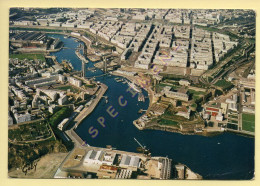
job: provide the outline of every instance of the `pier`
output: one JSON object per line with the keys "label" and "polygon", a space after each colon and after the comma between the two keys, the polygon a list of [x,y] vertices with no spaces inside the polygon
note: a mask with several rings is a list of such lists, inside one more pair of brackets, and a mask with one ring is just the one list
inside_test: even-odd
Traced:
{"label": "pier", "polygon": [[59,65],[60,67],[60,63],[57,61],[56,56],[45,56],[45,58],[47,58],[52,59],[55,64],[55,65]]}
{"label": "pier", "polygon": [[138,112],[139,113],[146,112],[147,110],[140,109]]}

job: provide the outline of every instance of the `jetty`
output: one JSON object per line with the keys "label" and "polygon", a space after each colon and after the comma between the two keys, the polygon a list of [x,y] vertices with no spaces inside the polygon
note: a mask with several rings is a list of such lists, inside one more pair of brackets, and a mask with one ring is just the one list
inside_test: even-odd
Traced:
{"label": "jetty", "polygon": [[88,60],[81,54],[80,54],[79,50],[76,50],[75,53],[79,59],[85,62],[86,63],[88,63]]}

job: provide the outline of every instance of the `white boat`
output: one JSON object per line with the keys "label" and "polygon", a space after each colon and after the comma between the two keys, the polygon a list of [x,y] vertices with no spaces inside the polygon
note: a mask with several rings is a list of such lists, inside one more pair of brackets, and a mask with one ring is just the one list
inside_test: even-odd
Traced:
{"label": "white boat", "polygon": [[141,92],[141,89],[136,86],[133,82],[129,83],[131,82],[127,82],[130,87],[135,91],[137,92]]}
{"label": "white boat", "polygon": [[142,93],[138,93],[138,101],[142,101],[145,102],[145,98],[143,94]]}

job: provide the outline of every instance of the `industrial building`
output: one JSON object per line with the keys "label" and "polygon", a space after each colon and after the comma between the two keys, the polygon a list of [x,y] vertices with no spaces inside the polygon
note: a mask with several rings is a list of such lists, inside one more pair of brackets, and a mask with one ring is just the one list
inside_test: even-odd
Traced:
{"label": "industrial building", "polygon": [[56,38],[53,42],[50,47],[52,50],[56,49],[56,48],[59,44],[60,43],[60,39],[58,38]]}
{"label": "industrial building", "polygon": [[67,78],[69,83],[78,87],[81,87],[82,85],[82,81],[72,77],[69,77]]}
{"label": "industrial building", "polygon": [[120,164],[119,165],[119,166],[125,168],[131,168],[131,169],[136,171],[139,166],[140,158],[136,156],[126,155],[127,154],[122,154],[121,158],[122,157]]}

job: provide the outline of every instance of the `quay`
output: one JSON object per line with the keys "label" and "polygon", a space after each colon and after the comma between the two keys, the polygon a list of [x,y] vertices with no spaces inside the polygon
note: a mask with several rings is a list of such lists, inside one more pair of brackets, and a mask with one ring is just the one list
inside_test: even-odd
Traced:
{"label": "quay", "polygon": [[79,59],[85,62],[86,63],[88,63],[88,60],[82,55],[80,53],[77,49],[75,52],[75,53]]}
{"label": "quay", "polygon": [[93,100],[89,107],[85,107],[79,114],[79,115],[71,122],[75,124],[74,125],[70,130],[65,131],[65,132],[74,143],[76,147],[78,147],[82,145],[84,141],[78,136],[74,129],[76,129],[87,116],[92,113],[95,108],[99,102],[104,96],[103,96],[108,88],[105,84],[101,84],[99,89],[96,94],[96,98],[94,99]]}
{"label": "quay", "polygon": [[96,97],[89,107],[84,108],[80,113],[75,119],[75,121],[74,119],[75,124],[73,128],[73,129],[78,127],[79,124],[93,111],[103,96],[108,88],[105,84],[101,84],[100,89],[98,90],[96,94],[98,95]]}
{"label": "quay", "polygon": [[57,60],[56,56],[45,56],[45,58],[50,59],[52,59],[55,65],[61,66],[61,65]]}

